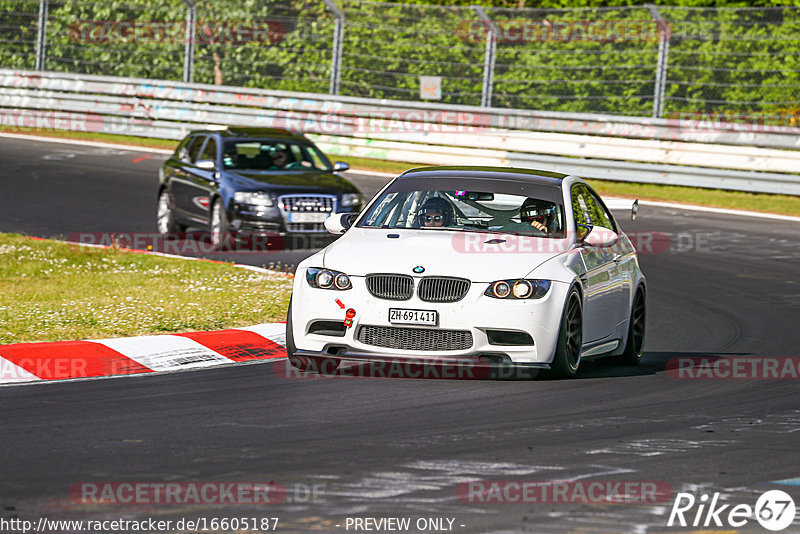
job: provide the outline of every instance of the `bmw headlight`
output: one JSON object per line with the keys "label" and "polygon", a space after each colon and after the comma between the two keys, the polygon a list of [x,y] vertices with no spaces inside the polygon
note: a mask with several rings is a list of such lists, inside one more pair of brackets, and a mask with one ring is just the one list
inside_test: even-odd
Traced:
{"label": "bmw headlight", "polygon": [[245,204],[254,206],[271,207],[275,204],[274,203],[271,197],[268,193],[256,191],[258,192],[236,192],[234,195],[234,201],[240,204]]}
{"label": "bmw headlight", "polygon": [[358,205],[362,203],[362,198],[360,194],[356,193],[346,193],[342,195],[342,207],[350,207]]}
{"label": "bmw headlight", "polygon": [[306,278],[309,285],[314,288],[338,290],[347,290],[353,288],[350,279],[345,273],[328,269],[311,267],[306,270]]}
{"label": "bmw headlight", "polygon": [[544,297],[551,287],[551,280],[517,279],[509,279],[507,280],[501,280],[491,283],[484,293],[487,296],[500,299],[538,299]]}

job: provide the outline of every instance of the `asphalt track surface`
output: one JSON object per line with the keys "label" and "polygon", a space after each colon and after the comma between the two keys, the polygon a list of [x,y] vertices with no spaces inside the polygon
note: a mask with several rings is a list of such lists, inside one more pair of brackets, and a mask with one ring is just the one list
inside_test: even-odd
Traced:
{"label": "asphalt track surface", "polygon": [[[461,501],[456,494],[458,483],[472,481],[612,480],[665,482],[677,491],[689,488],[721,493],[725,502],[754,504],[760,492],[783,488],[800,504],[800,488],[772,483],[800,476],[800,398],[797,380],[674,379],[664,369],[669,358],[687,356],[777,358],[798,357],[800,302],[798,223],[643,207],[636,222],[620,219],[625,231],[660,231],[670,236],[669,249],[639,256],[649,284],[647,337],[643,362],[637,369],[590,362],[578,378],[570,381],[525,381],[352,378],[288,379],[276,362],[163,375],[0,388],[0,517],[93,519],[261,516],[280,517],[279,532],[345,532],[346,517],[452,517],[456,532],[672,532],[666,525],[672,500],[659,504],[487,504]],[[83,231],[153,231],[157,156],[134,163],[143,153],[5,139],[0,139],[0,230],[50,237]],[[69,487],[84,481],[276,481],[301,493],[275,505],[92,506],[69,503]],[[319,484],[314,502],[304,502],[303,487]],[[738,531],[766,532],[754,520]],[[359,183],[376,188],[380,180],[364,178]],[[280,260],[296,263],[301,251]],[[785,532],[798,532],[797,522]]]}

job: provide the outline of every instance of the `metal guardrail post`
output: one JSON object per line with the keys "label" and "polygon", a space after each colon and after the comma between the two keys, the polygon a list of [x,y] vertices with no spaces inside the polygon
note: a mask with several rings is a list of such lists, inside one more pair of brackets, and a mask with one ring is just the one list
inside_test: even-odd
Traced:
{"label": "metal guardrail post", "polygon": [[335,23],[333,41],[333,49],[331,63],[331,73],[329,93],[333,95],[338,95],[339,91],[341,75],[341,64],[343,47],[344,29],[345,18],[343,13],[332,0],[323,0],[326,6],[331,12],[335,18]]}
{"label": "metal guardrail post", "polygon": [[194,0],[184,0],[187,7],[185,42],[183,78],[183,83],[191,83],[193,80],[194,55],[194,49],[196,33],[196,6]]}
{"label": "metal guardrail post", "polygon": [[46,52],[46,44],[47,22],[48,16],[49,0],[40,0],[39,9],[37,34],[36,55],[35,70],[41,71],[45,69]]}
{"label": "metal guardrail post", "polygon": [[658,9],[654,4],[645,4],[651,15],[656,22],[659,28],[659,44],[654,93],[653,118],[659,118],[663,117],[666,80],[668,61],[671,30],[668,23],[661,14]]}
{"label": "metal guardrail post", "polygon": [[488,24],[485,50],[483,74],[483,83],[481,101],[481,107],[491,107],[492,103],[493,77],[494,77],[496,44],[497,28],[495,24],[486,13],[482,6],[471,6],[481,20]]}

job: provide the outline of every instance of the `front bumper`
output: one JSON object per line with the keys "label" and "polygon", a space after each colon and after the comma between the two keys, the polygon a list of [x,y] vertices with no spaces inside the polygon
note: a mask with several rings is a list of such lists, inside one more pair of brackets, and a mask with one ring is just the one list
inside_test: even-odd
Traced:
{"label": "front bumper", "polygon": [[301,350],[297,350],[293,356],[308,357],[331,358],[338,360],[360,362],[405,363],[418,363],[422,362],[433,365],[467,365],[474,366],[499,367],[507,365],[517,364],[536,369],[550,369],[550,363],[526,363],[514,362],[507,354],[500,352],[491,352],[467,354],[456,356],[440,356],[436,357],[422,356],[394,355],[375,353],[358,352],[351,348],[333,343],[328,346],[325,351],[317,352]]}
{"label": "front bumper", "polygon": [[[415,293],[410,300],[398,301],[379,299],[369,294],[364,277],[351,276],[352,288],[344,291],[317,289],[309,286],[305,277],[305,268],[296,273],[292,303],[292,332],[297,354],[333,357],[350,360],[412,360],[475,361],[479,359],[507,364],[550,364],[555,352],[563,306],[569,288],[568,284],[553,282],[550,290],[542,299],[514,300],[500,300],[483,295],[489,283],[473,282],[466,296],[456,303],[436,303],[421,301]],[[456,350],[411,350],[407,347],[393,348],[363,342],[358,338],[361,326],[373,326],[400,329],[469,331],[472,341],[470,346]],[[437,311],[439,322],[437,326],[404,325],[389,323],[389,308]],[[312,326],[320,320],[343,325],[347,309],[356,310],[352,325],[335,334],[331,332],[317,333],[311,332]],[[499,344],[490,340],[489,331],[502,331],[528,334],[533,344]]]}

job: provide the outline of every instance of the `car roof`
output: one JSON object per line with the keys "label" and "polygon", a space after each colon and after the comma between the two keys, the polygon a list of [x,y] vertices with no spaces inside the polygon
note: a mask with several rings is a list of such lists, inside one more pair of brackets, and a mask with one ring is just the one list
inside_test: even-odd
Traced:
{"label": "car roof", "polygon": [[285,129],[277,128],[251,127],[238,127],[230,126],[223,129],[212,129],[191,131],[191,134],[215,134],[224,138],[235,138],[239,139],[246,138],[261,138],[282,139],[302,141],[309,141],[301,134],[295,133]]}
{"label": "car roof", "polygon": [[521,181],[532,184],[560,187],[563,180],[570,175],[544,170],[504,167],[472,166],[434,166],[411,169],[399,176],[397,180],[413,178],[446,178],[451,177]]}

